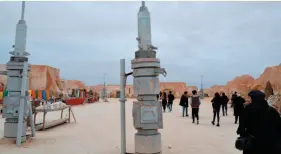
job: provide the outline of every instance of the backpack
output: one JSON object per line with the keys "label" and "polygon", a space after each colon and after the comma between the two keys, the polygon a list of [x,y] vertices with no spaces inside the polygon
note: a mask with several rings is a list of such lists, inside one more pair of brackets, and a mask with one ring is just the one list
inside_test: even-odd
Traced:
{"label": "backpack", "polygon": [[193,95],[191,98],[191,107],[194,108],[199,108],[200,104],[199,96],[194,97]]}

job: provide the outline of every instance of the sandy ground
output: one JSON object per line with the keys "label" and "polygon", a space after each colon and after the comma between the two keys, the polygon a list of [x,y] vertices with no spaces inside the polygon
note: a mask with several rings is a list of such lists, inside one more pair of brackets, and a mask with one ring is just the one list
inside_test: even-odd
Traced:
{"label": "sandy ground", "polygon": [[[10,144],[0,144],[0,154],[39,154],[116,154],[120,153],[120,105],[117,99],[109,99],[110,103],[99,103],[82,105],[73,107],[74,112],[77,120],[77,123],[66,124],[44,131],[37,132],[35,139],[20,148]],[[216,127],[211,124],[212,114],[211,104],[206,100],[202,103],[200,110],[200,125],[192,124],[192,121],[190,117],[181,117],[181,110],[177,99],[173,106],[173,111],[164,113],[164,129],[160,130],[162,137],[162,144],[163,154],[238,154],[242,153],[234,148],[234,142],[236,138],[236,131],[237,127],[234,123],[233,111],[229,107],[229,115],[226,117],[221,117],[221,127]],[[127,141],[127,152],[134,153],[134,134],[136,131],[133,126],[132,121],[132,99],[128,99],[126,106],[126,119]],[[49,120],[60,117],[60,113],[52,112],[46,120]],[[0,119],[0,136],[2,139],[3,135],[4,119]]]}

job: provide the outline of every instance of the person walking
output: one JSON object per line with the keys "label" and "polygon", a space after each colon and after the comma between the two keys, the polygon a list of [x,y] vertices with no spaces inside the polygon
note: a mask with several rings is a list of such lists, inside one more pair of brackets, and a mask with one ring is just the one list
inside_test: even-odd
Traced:
{"label": "person walking", "polygon": [[167,101],[167,97],[166,92],[163,92],[162,95],[162,105],[164,112],[166,111]]}
{"label": "person walking", "polygon": [[227,116],[227,108],[229,107],[227,107],[229,100],[227,96],[226,97],[225,93],[222,93],[221,99],[222,101],[222,108],[223,116]]}
{"label": "person walking", "polygon": [[195,117],[197,120],[197,126],[199,123],[199,109],[201,102],[199,96],[197,95],[197,91],[195,90],[192,91],[191,101],[192,115],[193,123],[195,123]]}
{"label": "person walking", "polygon": [[170,113],[172,110],[172,108],[173,102],[175,98],[173,94],[172,95],[172,91],[169,91],[168,98],[168,106]]}
{"label": "person walking", "polygon": [[188,93],[186,90],[183,95],[181,97],[179,105],[182,106],[182,116],[183,118],[185,113],[185,116],[189,117],[188,116],[188,105],[189,107],[188,100]]}
{"label": "person walking", "polygon": [[219,127],[220,126],[219,121],[220,123],[220,109],[222,104],[222,100],[218,92],[216,92],[215,95],[215,97],[211,100],[213,109],[213,121],[211,122],[214,126],[215,124],[215,120],[217,116],[217,125],[215,126]]}
{"label": "person walking", "polygon": [[242,105],[245,103],[245,99],[240,96],[242,95],[238,94],[233,103],[234,113],[235,118],[235,122],[233,123],[237,124],[239,119],[240,114],[241,116],[241,111],[242,111],[244,106]]}
{"label": "person walking", "polygon": [[237,92],[235,91],[231,98],[231,109],[233,107],[233,103],[237,97]]}
{"label": "person walking", "polygon": [[[265,94],[258,90],[253,90],[248,93],[249,98],[249,102],[245,103],[245,107],[241,113],[240,121],[239,126],[236,133],[241,136],[236,140],[235,147],[240,150],[243,150],[243,154],[280,154],[280,151],[278,151],[278,147],[280,143],[281,129],[281,119],[279,113],[275,109],[268,105],[267,101],[265,99]],[[249,141],[245,147],[245,140]]]}

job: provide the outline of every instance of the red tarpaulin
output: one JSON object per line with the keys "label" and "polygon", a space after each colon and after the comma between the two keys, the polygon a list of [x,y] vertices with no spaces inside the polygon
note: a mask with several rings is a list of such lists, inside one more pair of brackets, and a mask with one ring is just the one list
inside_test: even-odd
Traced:
{"label": "red tarpaulin", "polygon": [[79,105],[83,104],[83,103],[85,99],[86,98],[72,98],[68,100],[65,100],[66,104],[69,105]]}

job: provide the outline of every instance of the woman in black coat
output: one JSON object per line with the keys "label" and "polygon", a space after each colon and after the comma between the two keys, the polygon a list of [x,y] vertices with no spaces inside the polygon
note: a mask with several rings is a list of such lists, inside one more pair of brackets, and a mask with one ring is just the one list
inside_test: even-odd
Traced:
{"label": "woman in black coat", "polygon": [[222,98],[222,108],[223,116],[225,116],[226,115],[227,117],[227,107],[229,100],[229,98],[224,94],[226,93],[222,93],[221,100]]}
{"label": "woman in black coat", "polygon": [[220,110],[222,102],[222,100],[218,92],[216,92],[215,95],[215,97],[211,100],[213,109],[213,119],[212,124],[215,125],[215,119],[217,115],[217,127],[221,126],[220,125],[219,123],[220,121],[220,117],[219,113],[220,115]]}
{"label": "woman in black coat", "polygon": [[235,120],[235,124],[237,124],[239,118],[244,107],[243,104],[245,103],[245,99],[240,96],[240,94],[238,94],[238,95],[234,101],[233,104],[234,112]]}
{"label": "woman in black coat", "polygon": [[265,98],[265,94],[258,90],[252,90],[248,95],[250,99],[244,109],[242,109],[239,125],[237,132],[241,137],[251,136],[255,138],[252,141],[250,146],[254,148],[244,149],[242,154],[280,154],[281,151],[277,150],[280,143],[281,129],[281,119],[279,114],[276,110],[269,106]]}
{"label": "woman in black coat", "polygon": [[165,112],[167,104],[167,96],[166,92],[163,92],[162,97],[162,105],[164,112]]}

